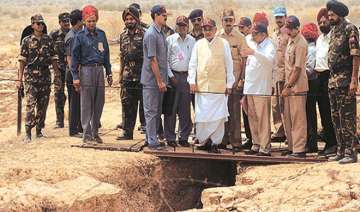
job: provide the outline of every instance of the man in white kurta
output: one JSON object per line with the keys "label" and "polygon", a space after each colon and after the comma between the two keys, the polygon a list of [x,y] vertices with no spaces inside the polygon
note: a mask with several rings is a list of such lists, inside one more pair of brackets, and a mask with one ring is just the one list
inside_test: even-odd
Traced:
{"label": "man in white kurta", "polygon": [[217,30],[215,21],[208,19],[204,19],[203,28],[205,37],[197,42],[193,49],[189,65],[189,73],[188,80],[191,92],[195,94],[195,107],[196,137],[198,140],[200,147],[211,143],[211,147],[209,150],[214,153],[219,153],[217,146],[221,143],[224,135],[224,125],[229,115],[227,103],[228,99],[227,97],[235,81],[233,73],[233,63],[229,43],[225,40],[215,35]]}

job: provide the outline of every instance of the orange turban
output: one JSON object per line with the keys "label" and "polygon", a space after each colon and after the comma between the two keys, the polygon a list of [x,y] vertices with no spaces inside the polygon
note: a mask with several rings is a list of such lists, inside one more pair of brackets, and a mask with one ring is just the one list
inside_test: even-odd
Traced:
{"label": "orange turban", "polygon": [[302,35],[307,39],[309,39],[316,40],[318,37],[318,29],[316,24],[312,23],[308,23],[304,25],[301,31]]}
{"label": "orange turban", "polygon": [[82,11],[83,20],[85,20],[90,17],[95,15],[96,16],[96,20],[98,20],[99,17],[98,12],[98,11],[95,7],[91,5],[88,5],[84,7]]}
{"label": "orange turban", "polygon": [[253,19],[253,22],[256,26],[256,23],[261,23],[265,25],[266,27],[270,24],[269,23],[266,13],[262,12],[257,12],[259,13],[256,13]]}
{"label": "orange turban", "polygon": [[322,17],[326,17],[324,18],[328,19],[328,10],[326,8],[322,8],[318,13],[317,18],[318,23]]}

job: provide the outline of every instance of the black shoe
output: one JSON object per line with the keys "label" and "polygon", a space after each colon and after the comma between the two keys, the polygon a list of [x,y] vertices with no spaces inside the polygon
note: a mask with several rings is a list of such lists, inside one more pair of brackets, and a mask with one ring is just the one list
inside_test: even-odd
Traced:
{"label": "black shoe", "polygon": [[122,133],[124,134],[118,136],[118,137],[115,139],[120,141],[125,140],[133,140],[133,136],[126,133]]}
{"label": "black shoe", "polygon": [[31,141],[31,133],[30,135],[26,134],[23,141],[25,143],[30,143]]}
{"label": "black shoe", "polygon": [[218,147],[219,149],[223,149],[226,150],[227,149],[227,145],[223,144],[219,144]]}
{"label": "black shoe", "polygon": [[207,152],[211,153],[220,154],[221,152],[218,147],[218,145],[212,145],[209,151]]}
{"label": "black shoe", "polygon": [[242,149],[246,149],[250,150],[252,146],[253,145],[251,140],[249,139],[248,138],[244,144],[243,143],[241,147]]}
{"label": "black shoe", "polygon": [[251,150],[246,150],[245,153],[247,155],[256,155],[260,152],[252,150],[250,149]]}
{"label": "black shoe", "polygon": [[158,137],[159,140],[164,140],[165,139],[164,134],[159,134]]}
{"label": "black shoe", "polygon": [[318,147],[316,146],[312,147],[307,147],[305,151],[307,153],[318,153]]}
{"label": "black shoe", "polygon": [[167,145],[171,147],[177,147],[177,145],[176,141],[167,141]]}
{"label": "black shoe", "polygon": [[337,150],[337,145],[334,145],[330,147],[326,147],[323,151],[323,154],[326,155],[336,154]]}
{"label": "black shoe", "polygon": [[179,140],[179,145],[183,147],[190,147],[190,145],[187,140]]}
{"label": "black shoe", "polygon": [[102,138],[98,137],[100,136],[95,136],[94,139],[95,142],[99,144],[102,144],[103,142]]}
{"label": "black shoe", "polygon": [[92,144],[93,143],[93,139],[90,137],[84,137],[83,139],[83,143],[86,144]]}
{"label": "black shoe", "polygon": [[54,128],[55,129],[64,128],[64,124],[62,123],[57,123]]}
{"label": "black shoe", "polygon": [[344,155],[337,155],[333,157],[331,157],[327,160],[330,162],[339,161],[343,159],[344,157]]}
{"label": "black shoe", "polygon": [[264,156],[269,157],[272,155],[269,153],[258,152],[256,155],[257,156]]}
{"label": "black shoe", "polygon": [[292,154],[292,151],[287,150],[282,152],[281,151],[281,156],[287,156]]}
{"label": "black shoe", "polygon": [[287,157],[290,158],[306,158],[306,153],[304,152],[300,152],[302,153],[293,153],[288,155]]}
{"label": "black shoe", "polygon": [[165,147],[159,143],[160,144],[152,145],[148,145],[148,147],[150,150],[163,151],[167,151],[166,147]]}
{"label": "black shoe", "polygon": [[357,154],[353,154],[352,156],[347,156],[337,162],[340,164],[344,164],[355,163],[357,162]]}
{"label": "black shoe", "polygon": [[119,124],[117,124],[114,129],[116,130],[117,129],[123,129],[123,124],[121,123]]}
{"label": "black shoe", "polygon": [[43,132],[42,134],[42,129],[36,129],[36,136],[37,138],[41,138],[44,137]]}
{"label": "black shoe", "polygon": [[73,133],[75,134],[70,134],[70,137],[81,138],[82,138],[82,135],[79,133]]}
{"label": "black shoe", "polygon": [[271,137],[271,142],[277,142],[281,143],[285,141],[286,139],[286,137],[284,136],[280,137]]}
{"label": "black shoe", "polygon": [[239,147],[233,147],[232,150],[234,152],[240,152],[241,150],[241,148]]}

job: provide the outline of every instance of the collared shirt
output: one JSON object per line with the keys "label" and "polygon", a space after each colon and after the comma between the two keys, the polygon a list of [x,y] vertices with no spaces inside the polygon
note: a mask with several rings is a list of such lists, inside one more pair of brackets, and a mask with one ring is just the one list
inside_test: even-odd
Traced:
{"label": "collared shirt", "polygon": [[317,74],[315,70],[315,65],[316,53],[316,49],[315,42],[310,42],[312,43],[308,43],[308,50],[306,64],[306,71],[308,79],[309,80],[313,80],[317,78]]}
{"label": "collared shirt", "polygon": [[65,52],[66,56],[71,56],[71,51],[73,47],[75,37],[78,32],[82,30],[75,30],[75,28],[71,28],[69,32],[66,34],[65,39],[65,46],[66,50]]}
{"label": "collared shirt", "polygon": [[151,58],[156,57],[159,67],[161,77],[163,82],[166,84],[168,83],[168,70],[167,55],[167,51],[166,38],[164,33],[153,23],[146,31],[144,36],[143,47],[143,51],[144,59],[142,67],[141,78],[141,84],[148,87],[157,87],[157,82],[154,74],[151,67]]}
{"label": "collared shirt", "polygon": [[203,38],[204,38],[204,36],[203,32],[202,32],[198,34],[197,35],[193,29],[190,33],[191,36],[197,41]]}
{"label": "collared shirt", "polygon": [[308,47],[307,41],[305,39],[301,34],[302,33],[298,33],[298,35],[294,38],[290,38],[289,43],[288,43],[285,55],[285,76],[286,82],[288,82],[290,76],[296,68],[300,68],[301,70],[297,80],[291,89],[292,92],[296,93],[300,93],[307,92],[308,90],[308,81],[306,73],[306,63]]}
{"label": "collared shirt", "polygon": [[169,68],[168,73],[169,77],[173,77],[173,74],[171,70],[173,70],[179,72],[187,72],[192,50],[194,45],[196,41],[195,40],[192,36],[188,35],[187,34],[184,40],[183,40],[177,32],[166,39],[167,43],[168,51],[168,60]]}
{"label": "collared shirt", "polygon": [[274,64],[276,49],[271,39],[266,37],[259,45],[254,42],[249,42],[249,47],[255,51],[254,55],[248,55],[245,73],[244,94],[251,95],[271,95],[272,89],[272,72]]}
{"label": "collared shirt", "polygon": [[[234,84],[235,80],[233,73],[233,62],[232,60],[230,46],[229,44],[225,39],[224,44],[224,48],[225,64],[227,75],[227,88],[232,88],[233,84]],[[191,57],[189,65],[189,71],[188,80],[189,84],[196,84],[196,79],[198,64],[198,60],[203,59],[208,59],[206,58],[198,58],[197,51],[198,53],[198,43],[195,43],[194,47],[192,51]],[[214,39],[210,42],[207,41],[210,46],[213,43]]]}
{"label": "collared shirt", "polygon": [[248,47],[246,40],[244,35],[235,28],[233,28],[233,29],[228,35],[223,28],[218,34],[221,37],[225,39],[229,42],[231,50],[233,62],[233,67],[234,71],[235,79],[239,79],[239,75],[243,69],[242,64],[243,66],[242,62],[244,59],[241,55],[241,50]]}
{"label": "collared shirt", "polygon": [[289,38],[284,25],[284,27],[276,29],[273,34],[272,37],[274,41],[276,46],[275,65],[275,78],[275,82],[284,81],[285,81],[285,53],[289,39]]}
{"label": "collared shirt", "polygon": [[330,33],[326,34],[326,35],[322,33],[318,38],[316,42],[316,63],[315,70],[318,72],[322,72],[326,70],[329,70],[328,61],[328,55],[330,39]]}
{"label": "collared shirt", "polygon": [[328,57],[330,73],[329,84],[329,88],[344,87],[348,86],[351,81],[353,65],[353,56],[360,56],[359,37],[359,33],[357,27],[345,20],[342,20],[338,25],[334,26],[330,33],[331,33],[329,48],[329,53]]}
{"label": "collared shirt", "polygon": [[77,34],[74,41],[74,45],[72,49],[72,57],[71,70],[74,81],[75,80],[79,79],[78,73],[78,69],[79,65],[98,64],[103,64],[106,71],[106,75],[110,75],[112,73],[111,70],[110,57],[109,48],[105,32],[98,28],[95,28],[94,34],[90,33],[87,28],[85,28]]}

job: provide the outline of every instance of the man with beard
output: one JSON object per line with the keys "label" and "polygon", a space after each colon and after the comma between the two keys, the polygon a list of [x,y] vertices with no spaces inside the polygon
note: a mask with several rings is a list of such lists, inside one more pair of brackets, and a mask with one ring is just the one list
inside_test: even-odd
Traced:
{"label": "man with beard", "polygon": [[59,21],[60,29],[54,31],[50,33],[50,36],[53,40],[56,53],[59,57],[58,61],[58,65],[61,75],[59,75],[60,79],[54,79],[60,81],[61,81],[61,86],[55,86],[54,89],[55,90],[54,95],[56,114],[56,124],[55,128],[64,128],[64,109],[66,98],[65,93],[64,95],[65,85],[66,60],[65,51],[65,35],[69,32],[70,28],[70,20],[69,13],[66,12],[59,14]]}
{"label": "man with beard", "polygon": [[[316,100],[318,107],[321,119],[321,124],[323,128],[325,141],[326,143],[325,148],[318,154],[323,155],[327,155],[332,154],[336,152],[336,138],[331,116],[330,103],[328,90],[328,86],[330,74],[328,63],[328,57],[330,37],[330,24],[328,16],[328,12],[326,8],[322,8],[319,12],[317,16],[317,20],[319,28],[321,32],[316,42],[316,62],[315,69],[317,76],[318,91],[315,95]],[[318,149],[316,143],[309,143],[309,149]],[[317,118],[313,121],[315,127],[317,124]]]}
{"label": "man with beard", "polygon": [[[99,17],[98,15],[98,11],[93,5],[88,5],[83,8],[82,13],[85,24],[85,28],[76,35],[72,52],[72,57],[71,68],[73,79],[73,83],[76,90],[80,90],[81,102],[81,119],[82,127],[84,131],[83,136],[83,142],[86,143],[94,141],[97,143],[102,143],[98,130],[105,100],[105,86],[104,67],[106,72],[106,78],[110,87],[112,84],[112,73],[111,69],[109,48],[105,32],[97,27],[96,26]],[[80,67],[80,73],[77,72]]]}
{"label": "man with beard", "polygon": [[353,163],[357,161],[357,152],[352,149],[358,142],[356,131],[356,95],[358,84],[358,78],[360,51],[359,44],[359,33],[357,27],[345,20],[345,18],[349,13],[348,7],[344,4],[337,1],[332,0],[327,3],[327,7],[330,24],[333,26],[330,37],[330,41],[328,59],[330,72],[329,87],[329,91],[331,110],[332,120],[334,125],[337,142],[337,153],[335,157],[329,158],[329,161],[337,161],[341,164]]}
{"label": "man with beard", "polygon": [[140,80],[141,70],[143,59],[143,39],[145,31],[143,29],[140,24],[139,17],[139,13],[137,9],[133,7],[129,7],[123,11],[122,18],[125,23],[126,29],[120,36],[120,61],[121,65],[120,74],[120,83],[122,87],[121,92],[121,100],[123,111],[123,134],[116,138],[119,140],[133,140],[133,131],[135,126],[138,108],[138,104],[140,106],[140,102],[142,98],[142,93]]}
{"label": "man with beard", "polygon": [[240,151],[242,142],[241,137],[241,107],[240,103],[241,97],[241,91],[244,85],[243,71],[244,71],[245,60],[242,56],[240,52],[247,47],[245,36],[236,29],[234,27],[235,22],[235,18],[234,11],[230,9],[224,9],[222,17],[222,21],[223,29],[218,33],[219,37],[223,38],[228,41],[230,45],[233,62],[233,67],[235,82],[231,93],[228,97],[229,117],[229,121],[225,125],[225,133],[222,144],[226,146],[229,142],[234,150],[232,151],[238,152]]}
{"label": "man with beard", "polygon": [[271,138],[272,142],[282,142],[286,140],[285,133],[283,123],[283,99],[279,96],[281,93],[284,86],[285,80],[285,53],[289,38],[289,37],[286,31],[285,24],[287,16],[286,8],[282,7],[278,7],[274,9],[273,14],[275,18],[277,26],[272,36],[275,42],[277,50],[276,51],[274,72],[273,83],[273,88],[275,96],[272,97],[272,110],[273,122],[275,130]]}
{"label": "man with beard", "polygon": [[[188,81],[190,85],[190,91],[195,94],[195,107],[196,137],[198,140],[199,144],[198,148],[203,150],[207,149],[213,153],[220,153],[218,146],[222,141],[224,134],[224,125],[229,115],[227,103],[228,101],[227,95],[231,94],[232,87],[235,81],[233,73],[233,64],[230,47],[229,43],[224,39],[216,35],[217,28],[214,20],[209,19],[205,19],[203,23],[204,38],[199,40],[195,45],[192,52],[189,67],[189,72]],[[207,147],[211,146],[209,150]]]}
{"label": "man with beard", "polygon": [[80,115],[80,92],[76,91],[73,85],[73,79],[71,73],[71,50],[73,46],[75,37],[78,32],[82,30],[83,26],[82,18],[82,14],[80,10],[75,10],[70,13],[70,19],[72,27],[65,37],[66,59],[67,64],[66,77],[66,81],[68,94],[69,112],[69,135],[75,137],[81,137],[80,133],[84,130],[82,130]]}

